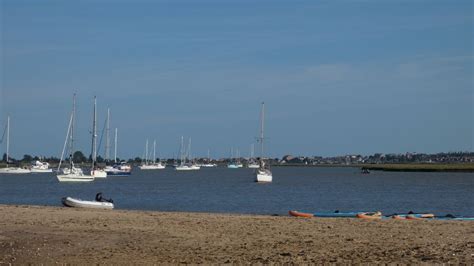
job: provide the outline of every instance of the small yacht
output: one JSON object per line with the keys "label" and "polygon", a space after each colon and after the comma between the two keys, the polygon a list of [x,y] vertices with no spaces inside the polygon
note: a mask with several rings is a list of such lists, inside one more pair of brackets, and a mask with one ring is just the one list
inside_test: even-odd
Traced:
{"label": "small yacht", "polygon": [[[76,96],[74,93],[73,100],[73,110],[70,117],[69,124],[63,149],[58,167],[58,172],[61,172],[57,176],[58,181],[63,182],[89,182],[94,181],[95,177],[91,175],[85,175],[81,168],[75,167],[73,160],[74,148],[73,150],[74,135],[75,113],[75,100]],[[68,147],[69,155],[69,168],[65,168],[61,170],[61,165],[66,147]]]}
{"label": "small yacht", "polygon": [[201,166],[197,164],[192,160],[189,159],[191,152],[191,140],[190,138],[188,143],[188,147],[187,151],[184,147],[184,137],[182,136],[181,140],[180,155],[181,153],[180,160],[180,164],[174,168],[176,169],[174,170],[181,171],[185,171],[200,170]]}
{"label": "small yacht", "polygon": [[33,162],[30,169],[31,173],[51,173],[52,171],[48,162],[43,162],[39,160],[37,160]]}
{"label": "small yacht", "polygon": [[26,168],[16,167],[10,167],[8,166],[9,160],[9,144],[10,138],[9,134],[10,128],[10,118],[8,115],[7,119],[6,132],[6,138],[7,136],[6,143],[6,159],[7,167],[5,168],[0,168],[0,174],[26,174],[31,173],[30,169]]}
{"label": "small yacht", "polygon": [[148,159],[148,139],[146,140],[145,157],[145,163],[139,166],[140,169],[143,170],[156,170],[165,169],[166,166],[167,165],[161,162],[156,162],[156,140],[154,141],[153,146],[153,160],[151,163]]}
{"label": "small yacht", "polygon": [[106,171],[108,176],[127,176],[131,175],[131,173],[132,167],[128,164],[125,162],[119,162],[121,163],[116,163],[111,166],[106,166],[105,171]]}
{"label": "small yacht", "polygon": [[266,164],[264,158],[264,102],[262,102],[262,106],[260,122],[261,122],[260,129],[260,135],[259,140],[261,147],[261,157],[259,162],[260,164],[258,169],[256,169],[255,176],[256,174],[255,181],[258,182],[272,182],[272,173],[270,169],[269,165]]}

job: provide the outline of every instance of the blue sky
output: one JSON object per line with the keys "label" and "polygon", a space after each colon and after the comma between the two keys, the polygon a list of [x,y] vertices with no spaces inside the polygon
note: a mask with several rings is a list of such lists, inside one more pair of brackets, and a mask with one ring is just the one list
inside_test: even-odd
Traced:
{"label": "blue sky", "polygon": [[59,156],[63,145],[74,92],[78,93],[78,123],[76,132],[79,149],[89,153],[93,95],[97,95],[101,129],[108,106],[112,110],[112,127],[119,128],[119,157],[142,156],[146,138],[157,139],[160,155],[170,157],[178,153],[180,136],[193,137],[193,154],[205,156],[209,147],[213,157],[229,156],[231,146],[245,156],[257,134],[260,102],[266,101],[268,154],[279,157],[286,154],[321,155],[422,152],[472,151],[474,140],[473,1],[182,1],[26,1],[0,0],[1,34],[1,62],[0,122],[4,125],[8,113],[11,117],[11,154],[17,158],[25,154]]}

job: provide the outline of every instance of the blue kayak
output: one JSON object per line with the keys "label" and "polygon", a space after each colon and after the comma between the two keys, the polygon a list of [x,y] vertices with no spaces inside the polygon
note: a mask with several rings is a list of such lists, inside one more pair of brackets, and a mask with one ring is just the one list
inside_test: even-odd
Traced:
{"label": "blue kayak", "polygon": [[435,217],[436,220],[453,220],[470,221],[474,221],[474,217]]}
{"label": "blue kayak", "polygon": [[361,211],[359,212],[317,212],[313,214],[315,218],[316,217],[355,217],[358,215],[356,214],[365,213],[367,212]]}

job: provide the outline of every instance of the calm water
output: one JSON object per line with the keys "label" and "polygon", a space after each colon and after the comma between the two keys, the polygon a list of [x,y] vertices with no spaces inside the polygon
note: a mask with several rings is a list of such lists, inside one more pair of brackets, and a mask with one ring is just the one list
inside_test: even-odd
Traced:
{"label": "calm water", "polygon": [[54,174],[9,175],[0,175],[0,204],[27,204],[61,206],[60,197],[69,196],[92,200],[97,192],[103,192],[104,196],[113,198],[118,209],[130,209],[174,211],[223,212],[238,213],[287,214],[288,210],[314,211],[340,211],[380,210],[387,214],[412,210],[418,212],[432,212],[439,215],[450,213],[455,215],[474,216],[474,173],[420,173],[374,172],[368,175],[362,175],[357,168],[318,168],[274,167],[273,171],[274,181],[270,184],[258,184],[253,182],[253,171],[249,169],[214,168],[191,172],[177,172],[171,168],[155,171],[141,171],[135,168],[131,177],[113,177],[88,183],[59,183]]}

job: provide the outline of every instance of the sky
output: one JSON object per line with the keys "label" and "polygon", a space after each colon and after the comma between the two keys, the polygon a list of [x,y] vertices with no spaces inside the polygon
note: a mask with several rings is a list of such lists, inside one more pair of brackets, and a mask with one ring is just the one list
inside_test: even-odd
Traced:
{"label": "sky", "polygon": [[[98,1],[0,0],[0,124],[4,127],[7,115],[11,117],[10,154],[19,159],[25,154],[60,157],[72,107],[73,92],[77,94],[76,146],[86,154],[90,153],[93,97],[97,95],[99,128],[103,128],[107,107],[111,109],[111,128],[118,128],[118,155],[122,158],[142,156],[146,139],[157,139],[159,157],[177,157],[181,136],[192,139],[193,156],[207,156],[208,148],[212,157],[230,156],[230,149],[239,150],[241,156],[247,156],[258,134],[261,101],[265,102],[265,131],[267,155],[278,158],[284,155],[325,156],[383,153],[473,151],[474,135],[474,76],[473,63],[474,9],[472,1],[405,0],[289,1],[206,0],[200,1],[160,1],[104,0]],[[6,151],[3,141],[0,152]]]}

